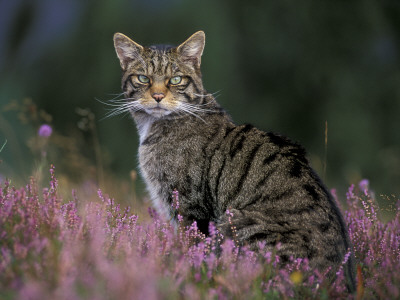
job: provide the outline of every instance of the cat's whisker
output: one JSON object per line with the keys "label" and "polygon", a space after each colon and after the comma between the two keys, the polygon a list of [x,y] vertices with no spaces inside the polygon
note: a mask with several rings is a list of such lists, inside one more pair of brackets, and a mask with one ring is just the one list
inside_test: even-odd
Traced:
{"label": "cat's whisker", "polygon": [[124,105],[130,102],[122,101],[123,100],[119,101],[109,101],[112,103],[103,103],[109,106],[119,106]]}
{"label": "cat's whisker", "polygon": [[122,111],[117,111],[119,112],[115,111],[111,112],[104,116],[101,120],[102,120],[112,117],[126,113],[130,113],[130,111],[128,110],[120,110]]}
{"label": "cat's whisker", "polygon": [[122,117],[124,117],[131,114],[130,113],[129,111],[122,111],[124,112],[120,112],[116,114],[111,115],[107,115],[100,120],[104,120],[104,119],[118,115],[122,115]]}
{"label": "cat's whisker", "polygon": [[208,123],[205,120],[195,113],[189,109],[184,106],[180,106],[176,109],[179,111],[181,111],[192,115],[198,118],[204,122],[204,123]]}
{"label": "cat's whisker", "polygon": [[196,114],[188,110],[182,109],[181,110],[192,115],[197,118],[201,120],[205,123],[207,123],[205,120]]}
{"label": "cat's whisker", "polygon": [[117,115],[122,114],[126,112],[128,112],[130,111],[126,109],[123,109],[119,110],[113,110],[109,112],[105,115],[103,119],[109,118]]}
{"label": "cat's whisker", "polygon": [[125,113],[129,113],[141,110],[143,108],[136,102],[127,102],[120,105],[115,105],[109,104],[109,105],[114,106],[116,107],[109,110],[109,111],[103,119],[111,117]]}
{"label": "cat's whisker", "polygon": [[202,105],[197,105],[186,103],[180,103],[180,106],[192,111],[201,112],[214,112],[216,111],[212,109],[208,109],[200,107],[198,107]]}
{"label": "cat's whisker", "polygon": [[104,101],[96,98],[95,97],[96,101],[97,101],[107,106],[109,106],[118,107],[125,104],[133,102],[129,100],[137,100],[132,98],[113,99],[112,99]]}
{"label": "cat's whisker", "polygon": [[104,102],[100,100],[96,99],[96,100],[102,104],[107,105],[105,106],[120,107],[121,105],[122,104],[114,103],[110,103]]}
{"label": "cat's whisker", "polygon": [[189,103],[187,104],[193,105],[197,107],[199,107],[211,105],[215,103],[212,101],[208,102],[207,102],[200,104],[193,104]]}
{"label": "cat's whisker", "polygon": [[135,98],[124,98],[126,97],[119,99],[112,99],[107,101],[114,102],[118,102],[116,103],[121,102],[126,102],[131,100],[132,101],[138,100]]}
{"label": "cat's whisker", "polygon": [[[177,109],[179,110],[174,110],[174,111],[179,117],[184,116],[185,116],[185,113],[181,110]],[[177,119],[176,116],[175,119]]]}
{"label": "cat's whisker", "polygon": [[107,95],[114,96],[116,97],[111,100],[116,99],[119,97],[123,96],[124,94],[124,92],[116,94],[112,93],[111,93]]}
{"label": "cat's whisker", "polygon": [[196,96],[201,97],[203,98],[204,97],[208,97],[210,96],[215,97],[219,96],[216,94],[218,94],[222,91],[220,90],[218,91],[217,91],[213,93],[202,94],[192,93]]}
{"label": "cat's whisker", "polygon": [[108,110],[114,111],[118,111],[121,110],[128,109],[130,105],[128,104],[130,103],[124,103],[126,104],[118,105],[112,105],[116,107]]}
{"label": "cat's whisker", "polygon": [[111,101],[109,102],[116,100],[121,100],[125,98],[118,99],[119,97],[123,97],[124,96],[124,92],[116,94],[114,94],[112,93],[107,95],[114,96],[115,96],[114,98],[106,100],[101,100],[97,98],[95,98],[95,100],[103,104],[105,104],[105,101]]}

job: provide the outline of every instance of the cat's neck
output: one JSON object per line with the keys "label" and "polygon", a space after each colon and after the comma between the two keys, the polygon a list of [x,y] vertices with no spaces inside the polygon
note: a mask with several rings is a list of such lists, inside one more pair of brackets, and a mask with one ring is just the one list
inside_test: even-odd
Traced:
{"label": "cat's neck", "polygon": [[137,127],[140,141],[140,144],[144,143],[143,142],[147,137],[150,131],[152,125],[156,119],[156,118],[144,112],[133,112],[132,115]]}

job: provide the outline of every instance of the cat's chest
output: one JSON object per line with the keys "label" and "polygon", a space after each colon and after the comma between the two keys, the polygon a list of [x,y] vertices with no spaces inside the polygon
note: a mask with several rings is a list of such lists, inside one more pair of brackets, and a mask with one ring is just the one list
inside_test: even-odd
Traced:
{"label": "cat's chest", "polygon": [[195,148],[199,148],[198,143],[195,139],[187,140],[182,138],[167,136],[160,136],[156,137],[152,137],[151,143],[144,143],[139,146],[139,162],[142,170],[153,173],[153,177],[157,174],[168,173],[175,172],[175,170],[184,168],[192,159],[191,157],[195,156]]}
{"label": "cat's chest", "polygon": [[223,126],[213,124],[212,122],[193,122],[193,120],[179,120],[179,121],[157,124],[152,124],[147,133],[146,137],[142,142],[139,147],[138,155],[140,168],[147,184],[159,184],[173,186],[174,189],[186,182],[189,175],[194,181],[203,176],[204,171],[209,163],[214,152],[221,142],[220,137],[224,132]]}
{"label": "cat's chest", "polygon": [[188,131],[183,132],[175,131],[170,132],[166,131],[155,132],[150,130],[147,139],[139,146],[139,162],[141,170],[148,183],[157,181],[163,184],[178,185],[185,180],[184,178],[188,172],[199,172],[206,158],[203,150],[207,142],[200,131],[198,132],[194,131],[189,133]]}

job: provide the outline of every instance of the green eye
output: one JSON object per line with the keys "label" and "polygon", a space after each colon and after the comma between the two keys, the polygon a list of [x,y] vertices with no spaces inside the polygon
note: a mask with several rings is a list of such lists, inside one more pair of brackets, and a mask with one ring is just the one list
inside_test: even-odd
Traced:
{"label": "green eye", "polygon": [[142,83],[146,84],[150,82],[150,79],[146,76],[142,75],[138,75],[138,80]]}
{"label": "green eye", "polygon": [[181,84],[182,78],[181,76],[174,76],[176,77],[172,77],[170,80],[170,84],[175,85],[179,84],[180,82]]}

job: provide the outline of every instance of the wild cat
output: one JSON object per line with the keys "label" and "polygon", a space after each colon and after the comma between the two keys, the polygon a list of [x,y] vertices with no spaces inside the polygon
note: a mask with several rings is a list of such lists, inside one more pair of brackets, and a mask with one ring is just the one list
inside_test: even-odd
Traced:
{"label": "wild cat", "polygon": [[[162,45],[143,47],[119,32],[114,35],[114,45],[123,71],[122,88],[126,99],[114,112],[130,112],[137,126],[140,138],[139,155],[140,169],[154,205],[159,213],[170,219],[177,217],[171,206],[173,189],[179,190],[180,212],[186,225],[196,221],[203,234],[208,234],[209,223],[214,222],[222,234],[254,249],[263,240],[271,250],[279,243],[277,252],[284,264],[292,257],[308,258],[311,266],[322,271],[330,268],[333,275],[341,264],[350,248],[349,238],[341,213],[320,179],[309,165],[302,147],[279,135],[262,131],[250,125],[236,125],[216,101],[214,97],[204,89],[200,70],[201,58],[205,44],[205,33],[199,30],[178,47]],[[344,266],[351,286],[355,287],[351,257]],[[228,208],[232,215],[230,224],[226,212]],[[237,228],[233,237],[232,225]]]}

